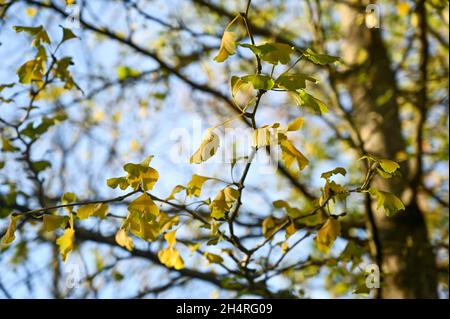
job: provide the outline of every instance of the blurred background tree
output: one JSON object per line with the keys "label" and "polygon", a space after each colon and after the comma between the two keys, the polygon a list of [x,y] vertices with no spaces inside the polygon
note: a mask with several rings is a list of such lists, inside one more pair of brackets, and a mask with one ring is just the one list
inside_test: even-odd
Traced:
{"label": "blurred background tree", "polygon": [[[448,1],[433,0],[359,1],[348,0],[330,1],[252,1],[248,11],[248,1],[159,0],[70,1],[0,0],[0,59],[0,129],[3,143],[0,158],[0,234],[5,238],[12,211],[27,214],[17,222],[14,243],[2,246],[0,290],[4,297],[67,297],[90,298],[113,297],[229,297],[245,295],[267,297],[429,298],[448,297]],[[285,43],[302,51],[308,48],[342,58],[338,64],[296,63],[291,71],[312,74],[321,81],[317,84],[307,82],[308,90],[327,105],[329,111],[321,116],[297,106],[292,98],[275,91],[264,92],[256,116],[232,122],[234,127],[246,127],[252,119],[260,126],[276,122],[289,123],[301,115],[304,119],[303,129],[292,138],[310,162],[301,173],[278,162],[277,174],[262,174],[253,166],[248,173],[239,214],[233,221],[238,242],[222,227],[230,242],[212,233],[217,221],[207,219],[211,229],[204,229],[192,216],[209,219],[208,196],[213,200],[225,181],[236,181],[245,168],[224,163],[189,164],[189,158],[202,139],[196,134],[236,116],[239,111],[230,91],[230,76],[255,73],[255,58],[247,48],[237,47],[235,56],[220,64],[213,61],[219,49],[224,29],[241,12],[257,45],[266,42]],[[322,173],[340,166],[347,168],[347,175],[335,177],[350,188],[360,186],[368,167],[356,159],[366,155],[398,161],[401,173],[392,178],[374,177],[371,185],[394,194],[403,200],[406,210],[388,218],[379,208],[375,197],[350,195],[350,201],[332,208],[334,215],[340,213],[340,234],[329,253],[319,250],[315,238],[317,227],[300,226],[290,238],[287,230],[267,237],[271,227],[285,217],[280,200],[308,212],[321,196]],[[121,174],[124,163],[141,161],[148,155],[156,155],[150,164],[161,174],[151,198],[167,216],[180,216],[177,243],[185,268],[164,267],[158,254],[171,239],[160,235],[154,242],[135,238],[133,251],[119,246],[115,236],[127,214],[131,198],[107,186],[104,180]],[[63,232],[49,233],[42,229],[42,216],[25,212],[60,204],[61,195],[73,191],[80,202],[109,200],[108,218],[75,222],[75,249],[63,264],[56,239]],[[183,200],[181,195],[168,196],[176,185],[187,186],[194,173],[215,178],[207,181],[197,202]],[[365,264],[376,263],[382,272],[380,289],[365,290]],[[265,245],[249,258],[238,246],[250,247],[261,242]],[[245,28],[235,31],[239,41],[249,42]],[[253,90],[241,92],[238,103],[252,98]],[[42,69],[42,44],[51,49]],[[45,29],[51,39],[60,39],[64,25],[63,42],[46,43]],[[21,30],[12,26],[40,27],[44,29]],[[27,85],[37,79],[46,85]],[[30,38],[17,30],[37,39],[30,48]],[[27,61],[38,61],[20,68]]]}

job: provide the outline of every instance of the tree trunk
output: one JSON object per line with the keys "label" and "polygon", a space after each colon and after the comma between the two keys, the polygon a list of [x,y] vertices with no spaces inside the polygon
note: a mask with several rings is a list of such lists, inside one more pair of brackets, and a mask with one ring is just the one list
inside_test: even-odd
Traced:
{"label": "tree trunk", "polygon": [[[397,92],[395,75],[379,28],[368,28],[364,22],[365,9],[358,12],[353,8],[343,5],[341,10],[345,42],[342,52],[344,61],[353,67],[342,82],[352,98],[352,116],[364,142],[364,148],[367,153],[378,157],[396,160],[399,154],[405,151],[405,141],[402,135],[401,122],[399,116],[399,107],[396,97]],[[377,236],[378,258],[382,274],[381,285],[378,296],[382,298],[437,298],[437,282],[435,258],[432,248],[429,242],[426,225],[423,215],[417,204],[417,198],[411,188],[408,179],[411,175],[412,166],[405,161],[401,163],[402,176],[384,180],[378,177],[374,182],[374,186],[382,190],[392,192],[402,199],[406,207],[406,212],[400,213],[393,217],[387,217],[376,209],[376,203],[371,204],[372,215]]]}

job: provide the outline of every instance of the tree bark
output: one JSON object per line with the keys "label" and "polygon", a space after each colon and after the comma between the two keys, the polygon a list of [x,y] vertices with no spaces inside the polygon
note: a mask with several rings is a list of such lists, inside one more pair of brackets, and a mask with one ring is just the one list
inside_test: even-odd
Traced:
{"label": "tree bark", "polygon": [[[388,53],[383,41],[380,28],[368,28],[364,22],[365,10],[357,10],[353,7],[343,5],[341,9],[345,42],[342,52],[344,61],[352,67],[341,82],[350,95],[352,102],[352,115],[363,140],[365,152],[377,157],[396,160],[400,154],[405,152],[405,141],[402,135],[402,130],[397,99],[397,88],[395,76]],[[387,217],[381,212],[377,211],[376,204],[372,202],[369,214],[373,214],[374,227],[378,238],[378,245],[377,257],[382,275],[381,286],[377,297],[386,298],[437,298],[437,282],[435,258],[432,248],[429,242],[426,224],[415,195],[415,187],[408,178],[416,175],[417,165],[409,165],[405,160],[401,165],[402,176],[385,180],[380,178],[374,179],[374,186],[382,190],[392,192],[402,199],[406,207],[406,212],[402,212],[393,217]],[[359,5],[367,5],[360,2]]]}

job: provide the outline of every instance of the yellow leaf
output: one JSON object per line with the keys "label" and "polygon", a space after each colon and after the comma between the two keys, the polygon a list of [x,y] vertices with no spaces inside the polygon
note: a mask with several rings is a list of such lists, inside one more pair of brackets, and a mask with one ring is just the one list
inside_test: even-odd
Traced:
{"label": "yellow leaf", "polygon": [[294,222],[291,221],[289,225],[286,228],[286,236],[285,234],[286,239],[287,239],[293,235],[297,230],[295,226]]}
{"label": "yellow leaf", "polygon": [[174,216],[170,217],[168,214],[161,212],[160,211],[158,218],[158,223],[160,227],[160,231],[163,232],[163,231],[171,229],[174,226],[178,224],[180,219],[179,216]]}
{"label": "yellow leaf", "polygon": [[275,221],[273,217],[269,216],[270,217],[265,218],[262,223],[262,232],[265,238],[270,238],[276,230],[276,225]]}
{"label": "yellow leaf", "polygon": [[223,35],[219,51],[217,55],[214,59],[217,62],[224,62],[230,55],[234,55],[236,48],[236,36],[234,32],[226,31],[223,34]]}
{"label": "yellow leaf", "polygon": [[287,241],[283,242],[283,243],[281,247],[282,251],[283,254],[285,254],[289,248],[289,245]]}
{"label": "yellow leaf", "polygon": [[[71,192],[66,192],[68,193],[64,193],[61,198],[61,203],[64,205],[70,204],[76,201],[76,196],[75,194]],[[64,209],[70,213],[72,212],[73,208],[73,206],[64,207]]]}
{"label": "yellow leaf", "polygon": [[176,231],[178,230],[174,230],[174,231],[169,232],[164,235],[165,240],[166,240],[170,248],[171,248],[175,245],[176,241]]}
{"label": "yellow leaf", "polygon": [[134,212],[138,214],[149,214],[155,216],[157,216],[159,212],[159,209],[148,194],[144,193],[129,204],[128,209],[130,212]]}
{"label": "yellow leaf", "polygon": [[56,242],[59,247],[60,253],[63,261],[67,261],[66,260],[71,251],[73,250],[74,246],[74,237],[75,233],[74,229],[70,228],[67,228],[62,236],[58,238]]}
{"label": "yellow leaf", "polygon": [[168,267],[169,268],[173,268],[177,270],[183,269],[184,267],[184,262],[178,251],[175,248],[169,247],[158,252],[158,257],[161,263]]}
{"label": "yellow leaf", "polygon": [[168,197],[164,199],[167,201],[175,199],[175,195],[178,193],[179,193],[185,189],[187,189],[184,186],[180,185],[176,185],[172,190]]}
{"label": "yellow leaf", "polygon": [[205,258],[206,257],[210,264],[213,263],[221,263],[223,262],[223,258],[220,256],[212,253],[206,252],[204,254]]}
{"label": "yellow leaf", "polygon": [[138,189],[140,186],[145,191],[151,190],[159,179],[159,175],[158,171],[150,167],[146,167],[143,171],[142,170],[138,176],[134,176],[130,175],[128,178],[129,185],[130,184],[134,189]]}
{"label": "yellow leaf", "polygon": [[205,182],[211,178],[204,176],[202,176],[197,174],[193,174],[192,177],[191,181],[187,184],[187,196],[190,197],[194,196],[198,198],[201,194],[202,187]]}
{"label": "yellow leaf", "polygon": [[302,117],[298,117],[298,118],[294,120],[294,121],[289,124],[287,130],[290,131],[295,131],[300,130],[304,123],[304,119]]}
{"label": "yellow leaf", "polygon": [[104,203],[100,203],[96,204],[90,204],[82,206],[78,209],[77,213],[78,219],[83,220],[91,216],[93,216],[98,217],[102,219],[106,218],[106,215],[108,211],[108,204]]}
{"label": "yellow leaf", "polygon": [[55,215],[45,214],[43,217],[44,230],[48,232],[54,231],[59,228],[65,226],[69,220],[69,217],[65,216],[61,216]]}
{"label": "yellow leaf", "polygon": [[211,217],[216,219],[220,219],[224,218],[226,214],[231,208],[239,196],[239,191],[231,187],[226,187],[220,191],[208,207],[211,209]]}
{"label": "yellow leaf", "polygon": [[288,139],[285,139],[281,141],[280,145],[282,152],[282,158],[285,163],[286,167],[289,168],[296,159],[298,166],[299,170],[303,170],[308,164],[309,162],[307,158],[297,149],[295,147]]}
{"label": "yellow leaf", "polygon": [[190,163],[200,164],[201,163],[207,160],[215,154],[220,145],[220,143],[219,136],[211,130],[208,130],[200,146],[196,152],[192,155],[190,159]]}
{"label": "yellow leaf", "polygon": [[201,244],[201,243],[191,243],[187,244],[187,245],[191,253],[194,253],[195,252],[200,248]]}
{"label": "yellow leaf", "polygon": [[12,213],[10,216],[10,222],[6,232],[2,238],[2,239],[1,243],[7,245],[8,245],[14,241],[15,237],[15,233],[17,222],[17,221],[20,217],[20,215],[16,216],[15,217]]}
{"label": "yellow leaf", "polygon": [[337,219],[329,218],[319,230],[315,239],[318,247],[321,251],[326,253],[329,251],[337,237],[340,233],[340,223]]}
{"label": "yellow leaf", "polygon": [[133,240],[128,234],[126,230],[122,228],[120,228],[115,237],[116,242],[121,246],[126,248],[127,250],[132,251],[134,246],[133,241]]}

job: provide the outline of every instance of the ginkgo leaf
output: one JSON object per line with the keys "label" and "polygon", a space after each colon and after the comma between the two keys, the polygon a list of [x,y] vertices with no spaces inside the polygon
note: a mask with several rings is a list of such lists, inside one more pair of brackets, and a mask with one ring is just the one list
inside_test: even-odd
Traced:
{"label": "ginkgo leaf", "polygon": [[291,55],[294,51],[293,47],[287,44],[283,43],[278,43],[266,43],[258,46],[249,44],[240,44],[240,46],[248,48],[252,50],[254,54],[256,54],[260,56],[262,60],[275,65],[279,63],[284,64],[289,63]]}
{"label": "ginkgo leaf", "polygon": [[176,185],[172,190],[168,197],[165,198],[166,202],[167,201],[175,199],[175,195],[186,189],[187,188],[182,185]]}
{"label": "ginkgo leaf", "polygon": [[158,252],[158,257],[161,263],[168,267],[169,268],[173,268],[177,270],[183,269],[184,267],[184,262],[181,256],[178,251],[174,248],[169,247]]}
{"label": "ginkgo leaf", "polygon": [[139,77],[142,73],[139,71],[128,66],[125,66],[124,65],[117,67],[117,69],[116,70],[118,79],[122,81],[128,78],[135,78]]}
{"label": "ginkgo leaf", "polygon": [[[150,167],[146,171],[141,173],[137,179],[140,180],[140,185],[144,191],[152,190],[159,178],[159,174],[158,171]],[[130,179],[129,182],[132,188],[136,180],[131,181]],[[136,185],[134,188],[136,189]]]}
{"label": "ginkgo leaf", "polygon": [[200,197],[202,188],[204,183],[211,178],[204,176],[202,176],[197,174],[193,174],[191,179],[187,185],[187,196],[190,197],[194,196],[196,197]]}
{"label": "ginkgo leaf", "polygon": [[236,46],[236,36],[234,32],[226,31],[223,34],[220,47],[218,54],[214,57],[214,61],[219,62],[224,62],[230,55],[234,55],[235,54]]}
{"label": "ginkgo leaf", "polygon": [[77,215],[80,220],[83,220],[91,216],[94,216],[99,218],[102,219],[106,218],[106,215],[108,211],[108,204],[104,203],[99,203],[97,204],[92,204],[84,205],[79,208],[77,212]]}
{"label": "ginkgo leaf", "polygon": [[296,131],[301,129],[304,123],[304,119],[302,117],[298,117],[292,122],[288,125],[287,130],[290,131]]}
{"label": "ginkgo leaf", "polygon": [[51,41],[47,33],[42,25],[38,27],[14,26],[13,28],[16,33],[24,32],[27,33],[32,36],[34,37],[34,39],[32,43],[32,45],[37,47],[41,45],[41,41],[43,43],[51,44]]}
{"label": "ginkgo leaf", "polygon": [[370,188],[369,193],[377,199],[377,207],[379,210],[382,206],[384,209],[385,214],[389,217],[401,211],[405,211],[405,207],[403,203],[398,197],[391,193],[383,191],[380,191],[374,188]]}
{"label": "ginkgo leaf", "polygon": [[269,90],[273,88],[275,83],[273,79],[270,76],[266,75],[258,74],[254,74],[252,75],[248,75],[241,77],[241,80],[248,83],[251,83],[254,88],[254,89],[261,90]]}
{"label": "ginkgo leaf", "polygon": [[107,185],[112,188],[114,189],[118,187],[118,185],[120,189],[124,190],[130,186],[126,177],[118,177],[116,178],[111,178],[107,180]]}
{"label": "ginkgo leaf", "polygon": [[286,240],[289,238],[294,234],[295,234],[297,230],[294,222],[291,221],[287,227],[285,228],[286,232],[285,239],[286,237]]}
{"label": "ginkgo leaf", "polygon": [[178,230],[174,230],[174,231],[169,232],[164,235],[165,240],[166,240],[170,248],[171,248],[175,245],[176,241],[176,231]]}
{"label": "ginkgo leaf", "polygon": [[394,172],[401,167],[400,166],[397,162],[391,160],[385,159],[380,159],[382,160],[378,160],[378,162],[383,170],[384,171],[390,174],[396,173]]}
{"label": "ginkgo leaf", "polygon": [[329,251],[337,237],[340,233],[340,223],[337,219],[333,218],[329,218],[324,224],[318,231],[315,239],[318,247],[321,251],[326,253]]}
{"label": "ginkgo leaf", "polygon": [[265,218],[262,223],[262,233],[263,235],[266,239],[271,237],[273,235],[277,228],[277,226],[275,222],[275,220],[272,216],[268,216],[270,217]]}
{"label": "ginkgo leaf", "polygon": [[58,238],[56,242],[59,247],[60,253],[63,261],[67,261],[66,260],[71,251],[73,250],[74,246],[74,237],[75,233],[74,229],[70,228],[67,228],[64,232],[64,234]]}
{"label": "ginkgo leaf", "polygon": [[251,83],[244,81],[239,77],[235,76],[232,76],[231,81],[231,86],[232,96],[235,97],[238,92],[242,89],[250,88],[252,86]]}
{"label": "ginkgo leaf", "polygon": [[121,246],[127,249],[127,250],[132,251],[134,247],[133,239],[129,236],[128,237],[128,233],[125,229],[121,228],[120,228],[118,232],[116,233],[115,238],[116,242]]}
{"label": "ginkgo leaf", "polygon": [[308,164],[309,162],[307,158],[287,139],[285,139],[280,142],[280,145],[282,153],[282,158],[287,168],[288,168],[292,165],[294,161],[297,161],[298,167],[300,171],[304,169]]}
{"label": "ginkgo leaf", "polygon": [[170,216],[165,213],[161,212],[160,213],[158,216],[158,222],[160,229],[161,232],[168,230],[175,226],[179,224],[180,218],[179,216]]}
{"label": "ginkgo leaf", "polygon": [[10,221],[7,229],[3,237],[2,238],[1,243],[5,245],[9,245],[10,244],[14,241],[15,237],[15,233],[17,224],[17,221],[20,217],[20,215],[16,215],[12,214],[10,216]]}
{"label": "ginkgo leaf", "polygon": [[218,263],[222,263],[224,261],[222,257],[218,255],[212,253],[206,252],[205,251],[204,255],[207,259],[210,264],[215,263],[220,264]]}
{"label": "ginkgo leaf", "polygon": [[56,229],[65,227],[66,225],[69,221],[69,217],[67,216],[60,216],[56,215],[44,214],[43,219],[44,230],[48,232],[51,232],[56,230]]}
{"label": "ginkgo leaf", "polygon": [[323,65],[330,64],[338,61],[341,59],[338,57],[325,54],[319,54],[310,49],[307,49],[303,54],[308,60],[316,64]]}
{"label": "ginkgo leaf", "polygon": [[346,175],[346,171],[345,168],[341,167],[336,167],[336,168],[330,171],[325,172],[321,174],[321,178],[328,179],[332,176],[335,175],[340,174],[344,176]]}
{"label": "ginkgo leaf", "polygon": [[289,217],[290,217],[293,219],[295,219],[301,216],[302,214],[301,210],[295,207],[293,207],[287,202],[283,200],[277,200],[272,203],[275,208],[284,208],[286,211]]}
{"label": "ginkgo leaf", "polygon": [[[77,199],[75,194],[71,192],[67,192],[63,194],[61,198],[61,203],[64,205],[66,205],[74,203],[76,200]],[[73,211],[73,206],[68,206],[63,208],[70,213]]]}
{"label": "ginkgo leaf", "polygon": [[62,43],[71,39],[78,38],[73,32],[73,31],[67,28],[61,27],[63,30],[63,36],[61,42]]}
{"label": "ginkgo leaf", "polygon": [[298,90],[300,91],[290,91],[290,93],[293,97],[296,103],[300,106],[304,106],[312,108],[315,112],[316,113],[320,115],[329,111],[326,105],[322,101],[307,93],[303,90]]}
{"label": "ginkgo leaf", "polygon": [[280,124],[278,123],[274,123],[271,125],[265,125],[258,128],[253,131],[252,140],[252,146],[255,147],[263,147],[271,145],[271,144],[276,142],[277,133],[279,132]]}
{"label": "ginkgo leaf", "polygon": [[303,74],[292,74],[286,73],[288,74],[283,74],[279,77],[277,79],[275,82],[276,87],[288,90],[295,91],[297,90],[306,88],[306,81],[309,81],[317,84],[318,80],[310,76]]}
{"label": "ginkgo leaf", "polygon": [[153,201],[151,197],[146,193],[144,193],[130,203],[128,207],[128,210],[133,213],[140,214],[144,213],[145,214],[149,214],[153,216],[157,216],[159,212],[159,208],[158,207]]}
{"label": "ginkgo leaf", "polygon": [[231,187],[226,187],[219,192],[215,198],[211,203],[209,207],[211,211],[211,217],[217,219],[221,219],[225,218],[226,214],[231,208],[238,198],[239,196],[239,191]]}
{"label": "ginkgo leaf", "polygon": [[199,164],[207,160],[213,156],[216,152],[220,145],[220,140],[218,135],[211,130],[208,130],[200,146],[194,154],[190,157],[190,163]]}

